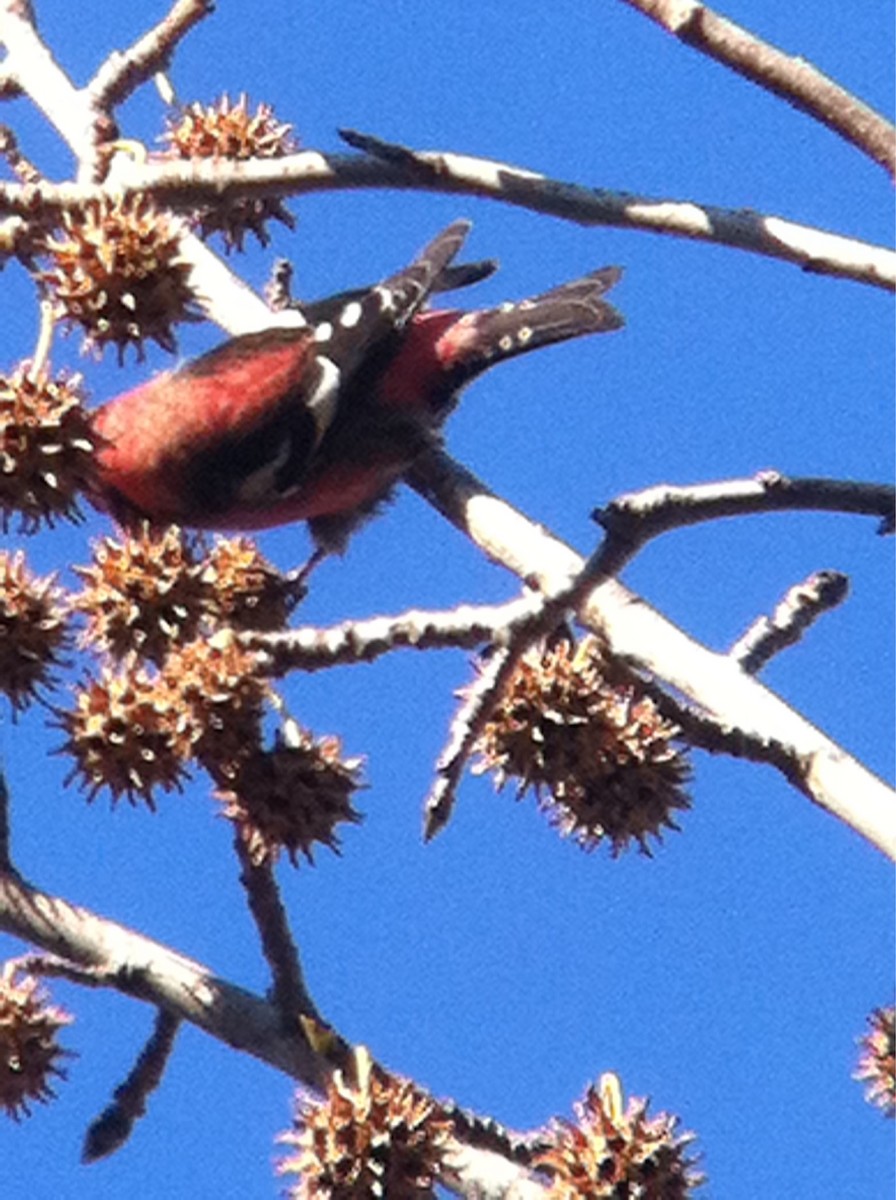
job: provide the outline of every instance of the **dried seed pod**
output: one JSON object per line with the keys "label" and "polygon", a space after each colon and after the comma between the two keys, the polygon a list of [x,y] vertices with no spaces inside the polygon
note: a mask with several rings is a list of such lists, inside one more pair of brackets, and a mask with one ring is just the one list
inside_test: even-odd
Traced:
{"label": "dried seed pod", "polygon": [[161,677],[182,717],[180,751],[184,758],[195,757],[209,772],[220,788],[230,788],[238,776],[242,765],[261,749],[261,714],[269,693],[269,684],[257,674],[255,657],[242,647],[233,630],[223,628],[210,637],[198,639],[171,652],[163,664]]}
{"label": "dried seed pod", "polygon": [[108,343],[116,345],[120,362],[126,346],[133,345],[142,361],[144,342],[150,338],[172,353],[176,348],[174,325],[180,321],[198,319],[195,296],[188,283],[192,267],[181,255],[179,226],[170,216],[156,209],[148,197],[138,196],[89,202],[82,208],[63,212],[60,231],[47,237],[43,250],[50,260],[50,267],[39,276],[54,301],[57,316],[82,327],[86,335],[85,346],[100,353]]}
{"label": "dried seed pod", "polygon": [[160,531],[145,524],[136,532],[126,533],[120,541],[106,535],[95,543],[92,566],[72,568],[83,582],[83,590],[72,598],[70,607],[88,618],[83,641],[94,643],[120,660],[132,652],[159,664],[174,645],[192,640],[196,635],[202,615],[205,592],[193,547],[176,525]]}
{"label": "dried seed pod", "polygon": [[[181,159],[246,160],[254,158],[279,158],[294,152],[297,147],[289,125],[276,121],[272,106],[262,103],[251,113],[245,93],[234,103],[226,93],[216,103],[207,106],[194,102],[169,119],[162,140],[169,145],[164,157]],[[254,197],[220,202],[197,213],[201,236],[205,238],[216,231],[222,234],[226,249],[242,250],[246,232],[252,232],[264,247],[270,240],[266,227],[267,220],[276,220],[293,230],[295,220],[278,197]]]}
{"label": "dried seed pod", "polygon": [[339,840],[334,828],[340,823],[358,824],[362,817],[351,805],[352,795],[360,788],[361,758],[342,758],[340,741],[334,737],[316,738],[291,723],[293,735],[288,742],[281,738],[272,750],[259,751],[240,765],[231,786],[216,793],[224,806],[224,814],[237,825],[252,860],[257,864],[276,861],[282,848],[295,866],[300,853],[312,864],[314,845],[324,845],[339,853]]}
{"label": "dried seed pod", "polygon": [[60,1064],[60,1060],[73,1055],[58,1044],[57,1035],[72,1019],[64,1010],[49,1003],[46,992],[37,979],[18,970],[14,963],[6,963],[0,971],[0,1109],[15,1120],[30,1115],[30,1104],[36,1102],[45,1103],[56,1096],[50,1079],[65,1078],[66,1073]]}
{"label": "dried seed pod", "polygon": [[97,677],[86,679],[76,694],[74,709],[55,709],[58,724],[68,737],[57,753],[68,753],[76,762],[65,783],[77,779],[88,791],[89,802],[103,789],[110,790],[113,806],[124,796],[132,805],[139,800],[155,810],[154,790],[181,790],[186,765],[182,747],[190,742],[184,731],[185,718],[180,709],[178,698],[162,681],[130,663],[117,673],[105,668]]}
{"label": "dried seed pod", "polygon": [[868,1018],[869,1030],[860,1038],[861,1054],[855,1078],[865,1083],[867,1101],[879,1107],[889,1118],[896,1117],[896,1006],[875,1008]]}
{"label": "dried seed pod", "polygon": [[642,852],[650,854],[649,836],[660,839],[664,828],[677,829],[673,813],[691,806],[683,787],[691,774],[684,750],[673,743],[680,730],[662,717],[652,700],[639,689],[638,682],[607,661],[594,638],[585,639],[578,649],[565,637],[546,647],[536,647],[525,654],[476,745],[481,759],[473,769],[478,773],[493,771],[499,790],[511,778],[517,779],[518,799],[531,787],[553,824],[589,851],[607,838],[614,857],[635,840]]}
{"label": "dried seed pod", "polygon": [[77,493],[90,486],[95,471],[93,455],[96,441],[89,412],[84,408],[80,377],[61,373],[51,379],[44,373],[30,374],[30,364],[22,363],[8,376],[0,376],[0,530],[6,533],[11,516],[18,514],[23,532],[33,533],[43,525],[52,526],[56,519],[79,520]]}
{"label": "dried seed pod", "polygon": [[647,1117],[648,1101],[632,1098],[624,1108],[619,1078],[610,1073],[603,1075],[598,1088],[590,1087],[581,1102],[575,1105],[575,1123],[556,1117],[547,1130],[555,1145],[536,1154],[532,1166],[548,1173],[552,1181],[547,1194],[552,1200],[577,1200],[584,1196],[592,1200],[635,1200],[687,1200],[705,1180],[694,1170],[695,1160],[687,1155],[695,1135],[676,1133],[678,1119],[663,1113]]}
{"label": "dried seed pod", "polygon": [[292,1154],[279,1165],[278,1174],[301,1177],[288,1194],[295,1200],[324,1200],[335,1197],[347,1200],[375,1197],[393,1200],[430,1200],[451,1133],[451,1123],[441,1115],[434,1101],[409,1081],[391,1075],[372,1062],[365,1048],[357,1047],[350,1072],[334,1071],[324,1102],[300,1096],[293,1129],[279,1139],[293,1148]]}
{"label": "dried seed pod", "polygon": [[9,697],[14,709],[23,709],[38,695],[41,688],[51,686],[52,670],[60,664],[59,655],[67,646],[69,639],[65,618],[60,602],[62,592],[55,586],[54,577],[35,578],[27,569],[23,552],[9,553],[3,550],[0,554],[0,691]]}
{"label": "dried seed pod", "polygon": [[232,538],[219,537],[201,564],[201,580],[206,589],[205,608],[213,620],[241,630],[276,631],[283,629],[292,611],[306,593],[297,573],[283,575],[262,555],[254,541],[246,537]]}

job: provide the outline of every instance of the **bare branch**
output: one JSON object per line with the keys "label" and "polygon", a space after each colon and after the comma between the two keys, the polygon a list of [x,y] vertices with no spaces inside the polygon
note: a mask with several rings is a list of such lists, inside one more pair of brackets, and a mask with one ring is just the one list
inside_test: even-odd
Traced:
{"label": "bare branch", "polygon": [[327,628],[307,627],[275,633],[247,632],[241,635],[242,644],[258,654],[262,671],[273,676],[281,676],[291,670],[315,671],[337,665],[372,662],[395,649],[406,648],[421,650],[448,648],[472,649],[495,640],[509,624],[543,608],[543,597],[531,594],[500,605],[462,605],[446,611],[409,610],[402,614],[349,621]]}
{"label": "bare branch", "polygon": [[[775,472],[763,472],[754,480],[739,480],[679,489],[665,485],[621,497],[594,515],[607,530],[607,536],[579,573],[547,599],[540,610],[517,616],[501,634],[501,648],[471,688],[453,720],[449,741],[437,764],[437,776],[424,805],[426,839],[433,837],[449,820],[457,787],[465,764],[522,654],[536,638],[553,630],[568,610],[577,610],[597,584],[617,574],[648,539],[675,527],[719,517],[783,508],[821,508],[891,515],[896,490],[885,486],[812,479],[790,480]],[[798,631],[792,627],[778,634],[777,648],[783,647],[785,636],[795,642],[813,618],[808,616]]]}
{"label": "bare branch", "polygon": [[181,1024],[180,1019],[161,1008],[157,1013],[153,1031],[127,1078],[115,1091],[113,1101],[91,1124],[87,1132],[82,1153],[82,1161],[88,1163],[110,1155],[120,1148],[129,1138],[136,1122],[145,1115],[147,1098],[159,1086]]}
{"label": "bare branch", "polygon": [[[786,771],[778,754],[773,764],[815,802],[853,828],[891,858],[896,859],[896,825],[889,819],[894,799],[892,790],[726,655],[713,653],[684,633],[612,578],[596,586],[577,612],[584,624],[606,635],[610,651],[637,672],[658,677],[690,699],[724,728],[737,729],[758,745],[778,743],[787,751]],[[553,595],[566,588],[582,569],[582,559],[572,549],[489,491],[478,479],[444,454],[433,452],[422,458],[409,474],[411,485],[490,557],[526,580],[535,580],[546,594]]]}
{"label": "bare branch", "polygon": [[801,57],[787,54],[695,0],[623,0],[628,4],[653,20],[684,43],[716,60],[820,122],[858,148],[885,168],[892,177],[896,177],[896,129],[882,116]]}
{"label": "bare branch", "polygon": [[[305,152],[275,160],[154,162],[124,165],[115,182],[120,195],[149,191],[159,203],[183,210],[246,196],[289,195],[348,189],[389,188],[472,195],[489,198],[587,226],[610,226],[672,235],[737,248],[795,264],[803,269],[896,291],[896,255],[891,249],[747,209],[733,210],[686,201],[664,200],[566,183],[499,162],[451,153],[411,152],[418,166],[410,169],[378,158]],[[29,215],[80,206],[107,194],[101,186],[68,183],[27,187],[9,183],[0,185],[0,214]],[[233,324],[226,326],[232,332],[251,331]]]}
{"label": "bare branch", "polygon": [[0,42],[7,48],[4,70],[14,77],[17,83],[77,154],[89,146],[92,120],[89,106],[83,93],[76,89],[44,43],[28,14],[17,0],[0,0]]}
{"label": "bare branch", "polygon": [[448,741],[436,764],[436,777],[424,802],[424,839],[430,840],[447,824],[453,809],[456,791],[466,764],[495,705],[509,682],[519,656],[524,652],[527,642],[520,636],[516,649],[503,645],[495,650],[487,665],[469,688],[466,696],[451,722]]}
{"label": "bare branch", "polygon": [[9,802],[10,798],[4,770],[0,763],[0,873],[8,871],[12,868],[11,851],[11,841],[9,819]]}
{"label": "bare branch", "polygon": [[760,616],[729,650],[729,654],[748,674],[756,674],[776,654],[787,647],[796,644],[821,615],[842,603],[848,595],[849,585],[848,577],[837,571],[823,570],[814,573],[804,581],[790,588],[770,618]]}
{"label": "bare branch", "polygon": [[[44,948],[53,957],[23,956],[44,975],[57,975],[94,986],[100,983],[157,1006],[165,1013],[124,1088],[130,1092],[125,1104],[136,1111],[141,1096],[147,1095],[166,1058],[168,1047],[180,1020],[189,1021],[235,1049],[245,1051],[315,1090],[322,1090],[334,1064],[327,1055],[314,1050],[296,1020],[294,1030],[285,1032],[279,1010],[272,1004],[212,974],[204,966],[118,924],[34,888],[12,873],[0,873],[0,930]],[[499,1194],[474,1190],[486,1179],[501,1179],[517,1190],[502,1190],[503,1196],[536,1197],[544,1193],[529,1183],[512,1145],[483,1149],[482,1134],[461,1123],[458,1132],[458,1150],[446,1186],[464,1196]],[[346,1043],[333,1033],[336,1049],[332,1058],[338,1062]],[[90,1133],[84,1153],[96,1149]],[[116,1147],[104,1142],[107,1153]],[[114,1104],[106,1113],[116,1112]]]}
{"label": "bare branch", "polygon": [[259,934],[264,955],[271,970],[273,984],[272,999],[280,1013],[283,1030],[287,1034],[299,1028],[299,1017],[306,1014],[320,1023],[322,1019],[306,988],[298,954],[271,866],[267,862],[259,865],[252,862],[240,832],[237,828],[234,833],[234,846],[240,865],[240,880],[245,890],[250,911]]}
{"label": "bare branch", "polygon": [[154,27],[125,52],[113,51],[97,72],[87,89],[97,111],[107,112],[120,104],[157,73],[166,68],[177,45],[197,22],[214,12],[213,0],[175,0],[169,13]]}
{"label": "bare branch", "polygon": [[265,1000],[213,974],[206,967],[142,935],[29,885],[12,872],[0,874],[0,930],[89,970],[98,968],[118,991],[150,1003],[192,1023],[237,1050],[248,1053],[314,1088],[320,1088],[329,1074],[329,1065],[312,1051],[298,1026],[290,1033],[284,1032],[280,1011]]}
{"label": "bare branch", "polygon": [[636,548],[651,538],[670,530],[724,517],[743,516],[775,511],[806,510],[828,511],[878,516],[881,520],[880,532],[892,532],[896,488],[883,484],[808,477],[792,478],[772,470],[765,470],[751,478],[728,480],[690,486],[660,485],[618,497],[591,515],[611,536]]}

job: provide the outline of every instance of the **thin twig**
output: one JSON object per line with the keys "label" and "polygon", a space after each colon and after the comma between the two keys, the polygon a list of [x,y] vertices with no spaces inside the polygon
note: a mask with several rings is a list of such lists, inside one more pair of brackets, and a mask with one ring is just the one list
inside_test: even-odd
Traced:
{"label": "thin twig", "polygon": [[858,148],[885,168],[891,176],[896,177],[896,130],[885,118],[801,57],[787,54],[695,0],[624,0],[630,5],[660,25],[684,43],[716,60],[820,122]]}
{"label": "thin twig", "polygon": [[280,1014],[284,1032],[290,1032],[299,1028],[299,1015],[308,1015],[318,1021],[322,1020],[306,988],[297,950],[270,863],[256,864],[252,861],[240,832],[237,828],[234,833],[234,846],[240,865],[240,880],[245,890],[249,908],[259,934],[264,955],[272,974],[272,999]]}
{"label": "thin twig", "polygon": [[[890,857],[896,859],[896,828],[889,818],[895,796],[886,784],[724,654],[716,654],[699,644],[612,578],[596,586],[578,610],[579,620],[606,637],[609,651],[638,673],[658,677],[688,698],[724,728],[737,729],[758,744],[777,742],[787,749],[786,770],[779,755],[768,759],[816,803],[846,823]],[[478,479],[442,452],[431,452],[419,460],[408,476],[411,485],[490,557],[551,596],[567,587],[582,571],[583,560],[568,546],[488,490]]]}
{"label": "thin twig", "polygon": [[516,652],[508,646],[501,646],[495,649],[488,662],[468,690],[450,725],[448,741],[436,764],[436,777],[424,801],[424,838],[429,841],[447,824],[453,810],[456,792],[465,766],[494,707],[510,680],[518,658],[524,648],[521,643]]}
{"label": "thin twig", "polygon": [[10,798],[4,769],[0,763],[0,873],[13,871],[11,855],[11,834],[9,820],[9,806]]}
{"label": "thin twig", "polygon": [[313,671],[343,664],[369,663],[394,650],[404,648],[419,650],[450,648],[473,649],[494,640],[512,623],[542,609],[543,597],[527,595],[499,605],[461,605],[454,609],[442,611],[412,609],[400,614],[348,621],[327,628],[307,627],[273,633],[247,632],[241,635],[241,643],[259,655],[259,667],[266,675],[281,676],[292,670]]}
{"label": "thin twig", "polygon": [[161,1008],[157,1013],[152,1033],[142,1050],[132,1070],[122,1084],[114,1090],[112,1103],[92,1122],[87,1131],[82,1152],[82,1162],[89,1163],[110,1155],[120,1148],[129,1138],[137,1121],[145,1115],[148,1096],[159,1086],[174,1046],[175,1039],[181,1024],[180,1018]]}
{"label": "thin twig", "polygon": [[831,570],[822,570],[812,574],[804,581],[791,587],[770,617],[762,616],[753,623],[729,650],[729,656],[740,664],[741,669],[750,674],[757,674],[771,658],[782,650],[797,643],[822,614],[841,604],[848,595],[849,581],[847,575]]}
{"label": "thin twig", "polygon": [[803,510],[825,511],[877,516],[881,519],[880,533],[892,533],[896,489],[890,485],[868,482],[808,477],[788,477],[777,471],[765,470],[751,478],[733,479],[690,486],[660,485],[618,497],[591,515],[613,537],[637,546],[667,531],[716,519],[780,511]]}
{"label": "thin twig", "polygon": [[97,111],[106,113],[119,105],[156,74],[166,68],[177,45],[197,23],[214,11],[214,0],[175,0],[169,13],[127,50],[123,52],[113,51],[101,66],[86,88]]}
{"label": "thin twig", "polygon": [[120,971],[111,971],[98,967],[85,967],[55,955],[30,953],[18,957],[13,960],[16,968],[22,972],[47,978],[59,978],[86,988],[115,988],[127,993],[129,975]]}

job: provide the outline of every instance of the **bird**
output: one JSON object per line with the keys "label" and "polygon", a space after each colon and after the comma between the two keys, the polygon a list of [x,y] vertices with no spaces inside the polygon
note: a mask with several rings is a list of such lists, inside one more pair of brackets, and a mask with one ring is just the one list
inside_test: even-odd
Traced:
{"label": "bird", "polygon": [[378,283],[301,306],[301,326],[269,328],[233,338],[175,370],[160,373],[93,411],[98,444],[96,481],[90,499],[127,528],[142,522],[209,530],[254,532],[296,521],[307,521],[318,555],[343,551],[352,531],[379,509],[420,453],[440,444],[442,427],[466,385],[496,363],[558,341],[622,328],[623,317],[603,296],[622,277],[619,267],[606,267],[522,301],[472,311],[427,306],[434,294],[476,283],[494,270],[493,262],[452,265],[472,226],[460,219],[441,231],[407,266]]}

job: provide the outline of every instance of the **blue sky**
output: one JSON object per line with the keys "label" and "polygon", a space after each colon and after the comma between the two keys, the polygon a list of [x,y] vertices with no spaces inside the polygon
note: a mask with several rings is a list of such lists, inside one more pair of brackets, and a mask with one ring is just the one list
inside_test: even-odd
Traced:
{"label": "blue sky", "polygon": [[[694,807],[654,857],[587,855],[556,837],[530,800],[517,805],[483,778],[465,781],[451,826],[429,847],[420,842],[420,804],[469,663],[462,652],[399,653],[377,663],[289,679],[286,700],[300,721],[367,757],[364,824],[345,833],[342,858],[321,853],[317,868],[280,868],[283,889],[314,999],[345,1036],[440,1094],[522,1129],[563,1113],[605,1069],[697,1132],[711,1198],[834,1196],[862,1200],[892,1195],[892,1131],[850,1078],[867,1011],[892,1000],[892,869],[877,852],[763,768],[695,754]],[[611,262],[626,268],[614,298],[629,322],[623,334],[573,343],[506,364],[474,385],[448,429],[448,449],[525,512],[587,552],[595,542],[589,511],[625,489],[739,476],[770,466],[796,474],[887,480],[893,475],[891,298],[885,293],[725,248],[618,230],[588,229],[467,197],[358,192],[292,200],[298,230],[231,262],[258,287],[277,253],[295,260],[298,293],[314,297],[387,275],[455,216],[472,217],[471,256],[499,258],[502,271],[475,290],[477,304],[519,298]],[[210,101],[224,90],[271,102],[307,147],[340,150],[335,129],[348,125],[412,145],[484,155],[598,187],[761,210],[882,244],[892,236],[892,189],[883,171],[823,127],[673,40],[620,2],[420,5],[409,0],[284,4],[224,4],[184,42],[170,73],[181,99]],[[135,1001],[58,985],[53,994],[78,1015],[64,1042],[78,1053],[56,1102],[21,1127],[0,1127],[0,1169],[24,1180],[30,1199],[223,1196],[262,1200],[278,1195],[273,1137],[290,1122],[291,1081],[188,1028],[133,1140],[109,1162],[78,1166],[82,1133],[127,1072],[150,1027],[151,1013]],[[851,576],[851,599],[763,673],[772,688],[880,774],[892,777],[892,548],[865,518],[807,514],[734,520],[666,536],[626,569],[624,581],[708,646],[722,650],[809,571],[833,567]],[[146,932],[258,992],[266,987],[264,967],[242,899],[227,824],[216,816],[205,781],[161,801],[158,814],[86,803],[62,786],[69,764],[47,753],[61,740],[36,711],[0,728],[0,747],[11,787],[16,864],[39,885]],[[518,587],[408,491],[319,574],[298,619],[327,625],[352,616],[511,598]],[[892,42],[889,6],[739,0],[725,14],[816,65],[883,112],[891,106]],[[110,49],[129,45],[166,6],[37,2],[43,31],[63,67],[83,84]],[[32,350],[36,315],[27,281],[7,268],[4,369]],[[97,518],[32,540],[28,551],[35,570],[66,569],[108,525]],[[49,177],[66,178],[72,161],[23,101],[3,112]],[[153,350],[144,366],[81,363],[98,402],[168,364]],[[122,131],[150,142],[161,129],[161,103],[148,88],[123,108]],[[264,535],[262,548],[285,568],[305,559],[307,532],[291,528]],[[184,330],[184,356],[216,343],[215,329]],[[55,360],[79,362],[73,337]],[[21,948],[0,937],[2,955]]]}

